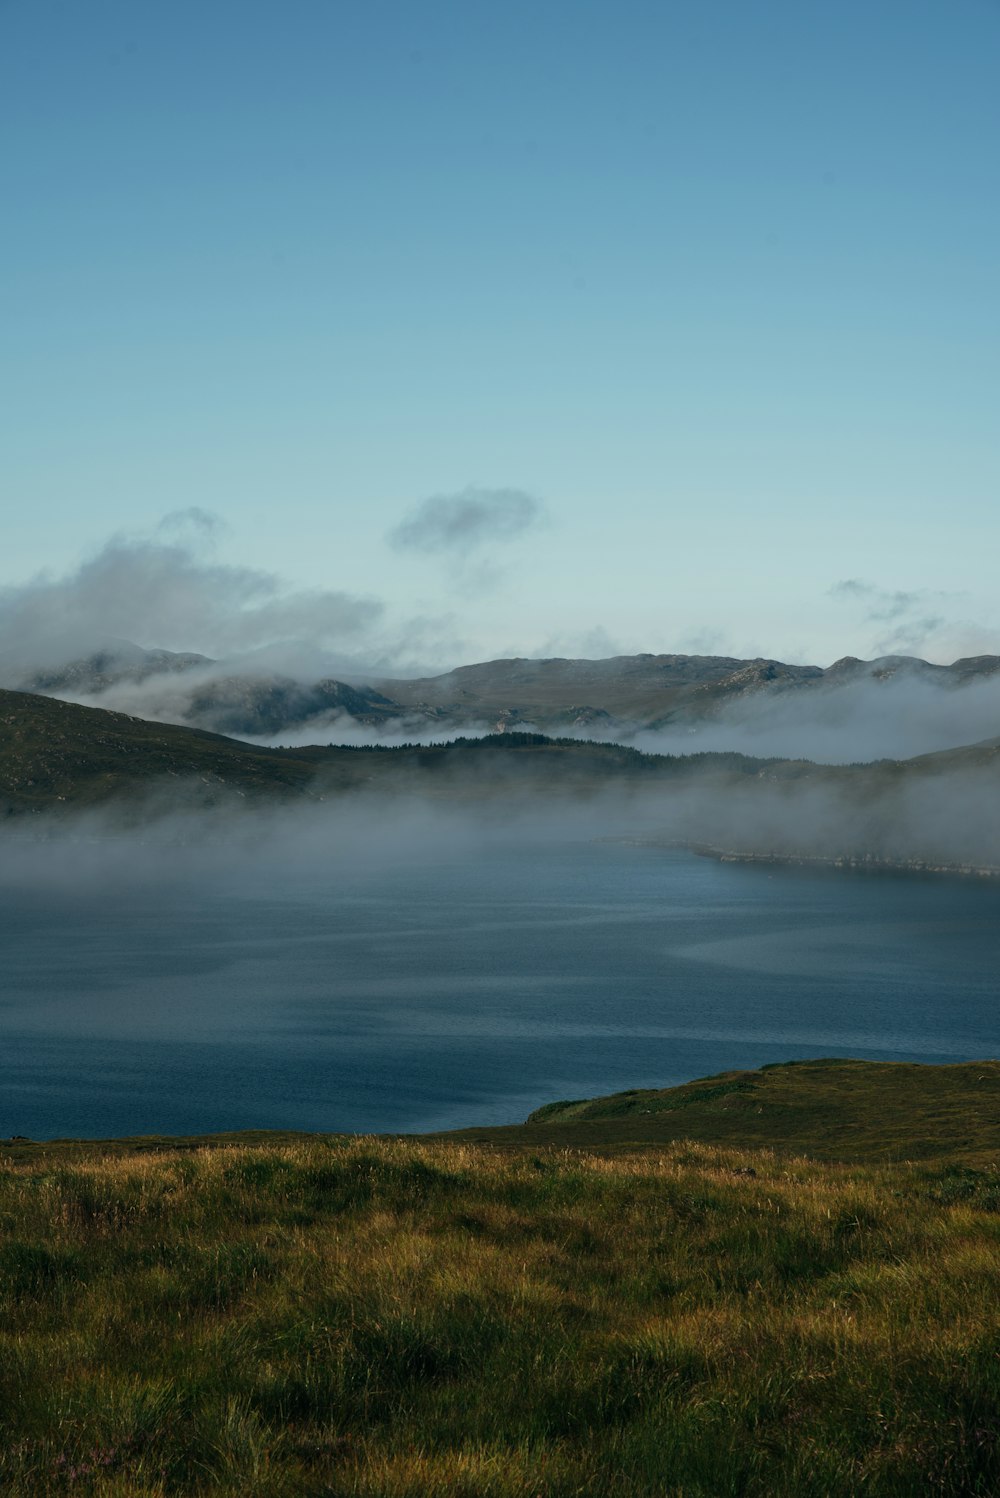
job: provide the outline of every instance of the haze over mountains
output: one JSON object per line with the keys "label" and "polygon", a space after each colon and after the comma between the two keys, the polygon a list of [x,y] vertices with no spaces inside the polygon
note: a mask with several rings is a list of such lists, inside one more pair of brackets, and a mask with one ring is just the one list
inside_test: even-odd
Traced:
{"label": "haze over mountains", "polygon": [[0,814],[25,828],[24,813],[80,814],[135,826],[179,818],[214,827],[237,810],[277,811],[302,831],[303,820],[342,816],[348,792],[364,844],[373,818],[408,802],[474,816],[571,815],[579,832],[683,842],[728,856],[953,869],[1000,870],[1000,808],[994,785],[1000,765],[1000,657],[986,654],[939,666],[912,656],[840,660],[828,667],[724,656],[647,654],[596,659],[504,659],[462,666],[439,676],[345,679],[296,666],[276,671],[273,656],[251,652],[216,661],[201,653],[144,648],[117,638],[74,650],[55,639],[0,657],[0,758]]}
{"label": "haze over mountains", "polygon": [[659,752],[726,751],[837,762],[903,758],[979,741],[1000,732],[1000,656],[982,655],[939,666],[913,656],[892,655],[865,662],[848,656],[827,667],[709,655],[645,654],[599,659],[507,659],[467,665],[433,677],[353,680],[311,673],[306,666],[276,671],[267,659],[251,655],[218,661],[197,653],[144,648],[114,638],[76,653],[54,643],[36,652],[36,660],[0,652],[0,687],[43,694],[244,738],[282,744],[388,742],[520,729],[633,744]]}
{"label": "haze over mountains", "polygon": [[737,858],[1000,873],[1000,740],[901,761],[826,767],[797,759],[761,760],[730,752],[661,756],[622,746],[511,731],[433,745],[268,747],[26,693],[0,691],[0,814],[11,831],[80,826],[88,838],[127,827],[180,829],[182,838],[205,840],[244,824],[246,810],[264,812],[283,838],[340,838],[347,815],[360,853],[382,823],[404,821],[415,806],[427,821],[416,841],[437,840],[449,818],[467,818],[470,827],[500,818],[512,827],[527,817],[536,836],[544,825],[584,837],[605,836],[678,843]]}

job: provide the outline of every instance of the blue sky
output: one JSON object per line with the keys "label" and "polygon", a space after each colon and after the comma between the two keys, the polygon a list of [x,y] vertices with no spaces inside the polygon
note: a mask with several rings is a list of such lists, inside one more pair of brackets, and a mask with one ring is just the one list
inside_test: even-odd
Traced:
{"label": "blue sky", "polygon": [[[0,584],[70,571],[114,533],[148,537],[165,513],[196,507],[221,518],[214,558],[279,573],[290,589],[342,589],[384,602],[380,650],[394,628],[426,665],[505,654],[696,650],[815,660],[904,648],[939,659],[1000,648],[994,575],[1000,540],[998,244],[1000,240],[1000,5],[994,0],[733,0],[729,3],[482,3],[217,0],[151,5],[0,0],[3,520]],[[485,529],[477,547],[406,548],[386,539],[429,497],[467,497],[516,492],[539,501],[522,527]]]}

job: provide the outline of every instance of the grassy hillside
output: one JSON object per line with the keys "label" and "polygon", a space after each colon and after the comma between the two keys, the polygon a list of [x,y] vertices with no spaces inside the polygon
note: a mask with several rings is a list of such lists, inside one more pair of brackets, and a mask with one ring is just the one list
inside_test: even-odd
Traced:
{"label": "grassy hillside", "polygon": [[[1000,1486],[997,1276],[1000,1272],[997,1062],[942,1068],[815,1062],[701,1080],[681,1089],[554,1105],[521,1130],[491,1131],[489,1143],[263,1135],[180,1141],[6,1143],[0,1168],[0,1491],[14,1498],[76,1493],[102,1498],[244,1498],[592,1498],[818,1498],[996,1494]],[[759,1145],[763,1118],[782,1151]],[[726,1143],[695,1142],[712,1127]],[[898,1153],[920,1163],[873,1163]],[[657,1124],[660,1142],[636,1132]]]}
{"label": "grassy hillside", "polygon": [[668,1089],[631,1091],[603,1098],[553,1103],[535,1112],[523,1126],[462,1131],[454,1137],[466,1142],[581,1148],[664,1145],[683,1139],[730,1147],[762,1148],[808,1154],[817,1159],[854,1162],[955,1160],[986,1166],[1000,1159],[1000,1061],[990,1060],[944,1066],[828,1059],[775,1065],[755,1071],[732,1071]]}
{"label": "grassy hillside", "polygon": [[157,791],[168,798],[195,795],[204,803],[225,795],[258,797],[309,794],[315,779],[315,767],[306,759],[281,751],[260,749],[201,731],[156,723],[26,693],[0,691],[0,810],[7,813],[76,810]]}
{"label": "grassy hillside", "polygon": [[644,755],[617,745],[550,740],[538,735],[512,734],[435,746],[404,746],[394,749],[314,746],[297,749],[264,748],[203,731],[151,721],[26,693],[0,691],[0,813],[62,811],[143,800],[164,810],[172,803],[210,805],[224,800],[325,796],[341,790],[374,786],[437,793],[445,782],[460,793],[484,796],[511,789],[587,793],[613,785],[627,787],[704,773],[726,776],[753,774],[759,763],[738,755],[706,755],[683,760]]}
{"label": "grassy hillside", "polygon": [[398,1141],[320,1139],[291,1144],[114,1154],[60,1163],[49,1152],[0,1172],[0,1393],[4,1414],[0,1491],[15,1498],[77,1493],[103,1498],[164,1498],[171,1494],[314,1498],[571,1498],[682,1495],[686,1498],[829,1498],[833,1495],[995,1494],[1000,1483],[996,1285],[1000,1264],[996,1176],[912,1167],[842,1167],[686,1143],[611,1159],[566,1150],[512,1151]]}

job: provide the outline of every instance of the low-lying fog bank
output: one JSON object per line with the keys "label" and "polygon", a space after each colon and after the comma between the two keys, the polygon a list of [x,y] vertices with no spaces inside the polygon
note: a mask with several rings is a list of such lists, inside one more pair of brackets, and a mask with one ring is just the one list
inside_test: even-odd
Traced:
{"label": "low-lying fog bank", "polygon": [[732,855],[975,869],[1000,867],[1000,745],[991,744],[907,760],[845,766],[717,753],[669,757],[611,744],[509,732],[433,746],[264,748],[211,734],[61,702],[45,696],[0,691],[0,841],[22,843],[28,832],[51,840],[57,823],[79,844],[125,836],[162,847],[260,846],[287,849],[290,858],[327,845],[359,858],[387,837],[403,852],[410,840],[426,850],[440,836],[494,837],[501,832],[531,842],[570,830],[576,838],[633,835],[710,847]]}
{"label": "low-lying fog bank", "polygon": [[636,747],[659,753],[736,751],[755,757],[802,758],[825,764],[866,763],[883,759],[907,759],[1000,737],[1000,677],[955,687],[903,674],[884,681],[868,679],[837,686],[823,686],[796,692],[749,695],[728,703],[703,721],[673,725],[657,730],[636,729],[629,739]]}
{"label": "low-lying fog bank", "polygon": [[515,847],[530,858],[532,848],[558,840],[628,839],[683,845],[728,856],[953,871],[1000,872],[1000,804],[997,761],[947,768],[932,761],[837,770],[777,763],[728,768],[708,762],[673,762],[674,775],[643,782],[569,787],[552,784],[519,785],[513,774],[494,780],[495,756],[492,764],[465,765],[451,775],[413,772],[397,787],[389,775],[338,794],[252,804],[235,794],[214,793],[207,803],[202,782],[149,789],[141,801],[52,816],[7,816],[0,827],[0,881],[72,883],[76,878],[227,877],[227,871],[253,863],[278,881],[287,870],[313,864],[340,878],[359,865],[411,863],[453,848],[486,859],[496,847]]}

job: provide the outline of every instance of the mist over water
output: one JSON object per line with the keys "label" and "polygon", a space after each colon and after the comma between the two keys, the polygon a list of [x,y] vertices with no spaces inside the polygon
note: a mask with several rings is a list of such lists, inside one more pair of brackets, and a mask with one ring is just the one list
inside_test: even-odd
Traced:
{"label": "mist over water", "polygon": [[0,868],[5,980],[0,1019],[0,1134],[97,1136],[268,1127],[363,1131],[409,1130],[516,1121],[543,1102],[637,1086],[664,1086],[731,1067],[825,1054],[947,1062],[1000,1054],[996,972],[1000,970],[1000,888],[939,880],[766,872],[596,837],[601,827],[479,821],[403,807],[358,839],[347,824],[318,819],[309,838],[245,840],[234,858],[232,844],[79,837],[72,845],[34,844],[32,856]]}

